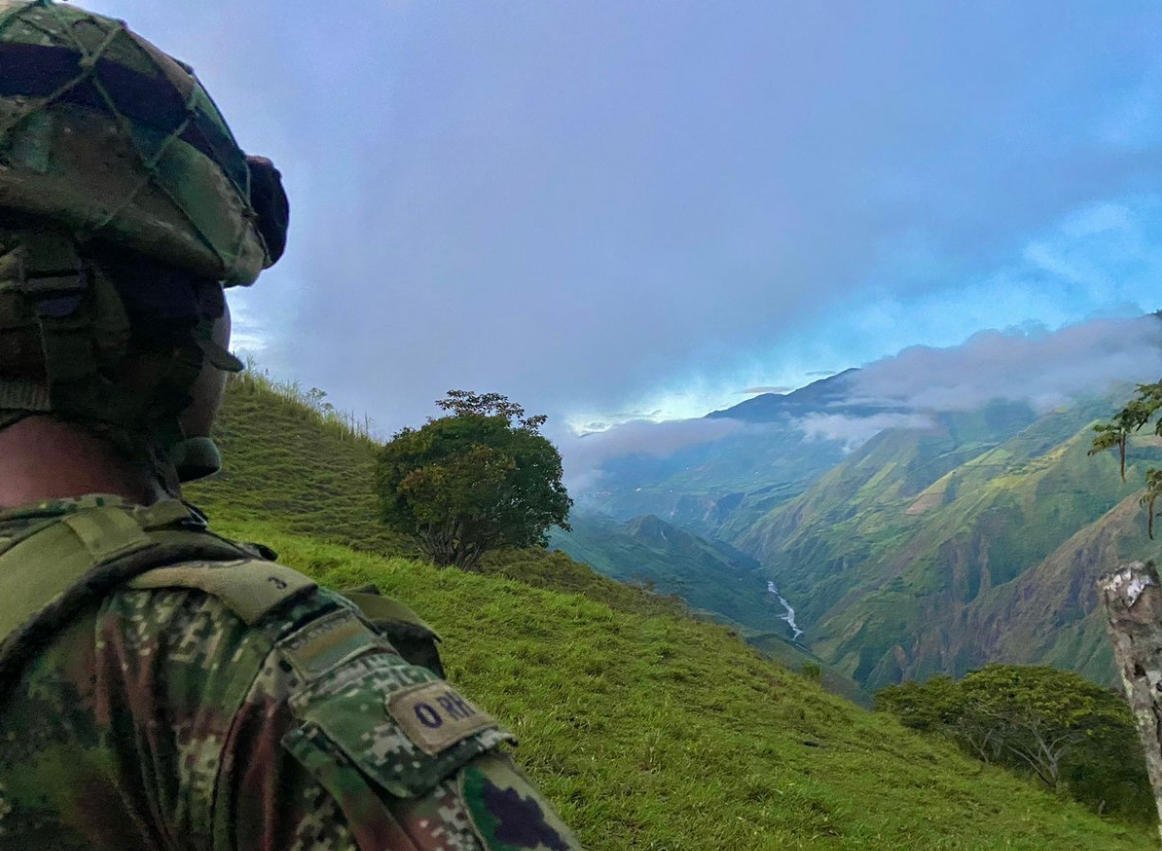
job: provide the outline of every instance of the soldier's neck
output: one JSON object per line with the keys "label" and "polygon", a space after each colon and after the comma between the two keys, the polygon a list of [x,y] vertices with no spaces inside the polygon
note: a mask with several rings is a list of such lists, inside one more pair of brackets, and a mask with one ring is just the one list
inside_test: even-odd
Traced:
{"label": "soldier's neck", "polygon": [[0,508],[10,508],[45,500],[73,497],[94,493],[117,495],[142,505],[149,505],[169,495],[154,478],[125,460],[113,445],[83,429],[43,416],[34,416],[23,419],[0,432]]}

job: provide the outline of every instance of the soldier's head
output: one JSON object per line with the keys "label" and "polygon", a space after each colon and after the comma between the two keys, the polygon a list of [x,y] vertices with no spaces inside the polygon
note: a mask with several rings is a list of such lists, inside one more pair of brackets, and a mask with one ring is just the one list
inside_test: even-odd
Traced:
{"label": "soldier's head", "polygon": [[250,284],[282,255],[289,211],[278,173],[269,160],[246,156],[192,71],[128,30],[123,23],[49,0],[0,0],[0,430],[31,416],[50,416],[93,431],[162,478],[194,479],[217,468],[217,455],[208,436],[226,373],[243,367],[228,351],[229,321],[223,287]]}

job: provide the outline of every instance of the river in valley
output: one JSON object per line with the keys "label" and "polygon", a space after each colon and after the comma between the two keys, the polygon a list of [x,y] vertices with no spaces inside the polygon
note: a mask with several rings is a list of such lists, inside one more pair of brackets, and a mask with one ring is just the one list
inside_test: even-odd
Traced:
{"label": "river in valley", "polygon": [[797,642],[804,631],[797,626],[795,619],[795,612],[793,608],[781,594],[773,581],[768,581],[768,591],[776,596],[779,602],[785,610],[785,614],[780,619],[784,620],[790,627],[793,632],[793,641]]}

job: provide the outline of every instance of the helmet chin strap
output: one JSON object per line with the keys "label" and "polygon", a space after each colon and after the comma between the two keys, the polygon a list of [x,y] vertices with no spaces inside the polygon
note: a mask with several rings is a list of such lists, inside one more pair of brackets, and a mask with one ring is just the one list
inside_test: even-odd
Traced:
{"label": "helmet chin strap", "polygon": [[170,460],[177,471],[179,481],[183,483],[206,478],[220,471],[222,464],[221,455],[214,441],[208,437],[191,437],[176,443],[169,451]]}
{"label": "helmet chin strap", "polygon": [[[193,317],[189,329],[172,338],[156,366],[155,387],[145,394],[118,377],[121,362],[132,354],[134,338],[123,297],[101,263],[86,260],[74,240],[62,232],[0,231],[0,332],[37,332],[42,350],[45,377],[32,380],[0,379],[0,428],[30,414],[47,414],[77,424],[110,441],[152,474],[167,491],[172,490],[175,468],[179,483],[204,478],[221,469],[220,453],[209,437],[185,435],[180,416],[190,403],[199,376],[207,366],[234,373],[245,366],[212,338],[213,319]],[[144,286],[165,286],[163,281],[149,281]]]}

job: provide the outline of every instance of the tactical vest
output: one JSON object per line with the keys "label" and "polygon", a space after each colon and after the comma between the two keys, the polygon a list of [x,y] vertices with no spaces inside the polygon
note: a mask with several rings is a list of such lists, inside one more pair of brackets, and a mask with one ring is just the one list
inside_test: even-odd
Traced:
{"label": "tactical vest", "polygon": [[[286,602],[317,589],[315,581],[274,561],[276,554],[263,545],[235,542],[209,532],[203,517],[178,500],[166,500],[147,507],[97,506],[34,523],[14,537],[0,537],[0,702],[17,679],[20,669],[53,639],[54,634],[89,606],[123,586],[134,589],[196,589],[217,598],[238,617],[251,626]],[[341,594],[356,605],[377,633],[383,635],[406,660],[444,676],[436,645],[439,637],[406,606],[379,595],[374,585]]]}

